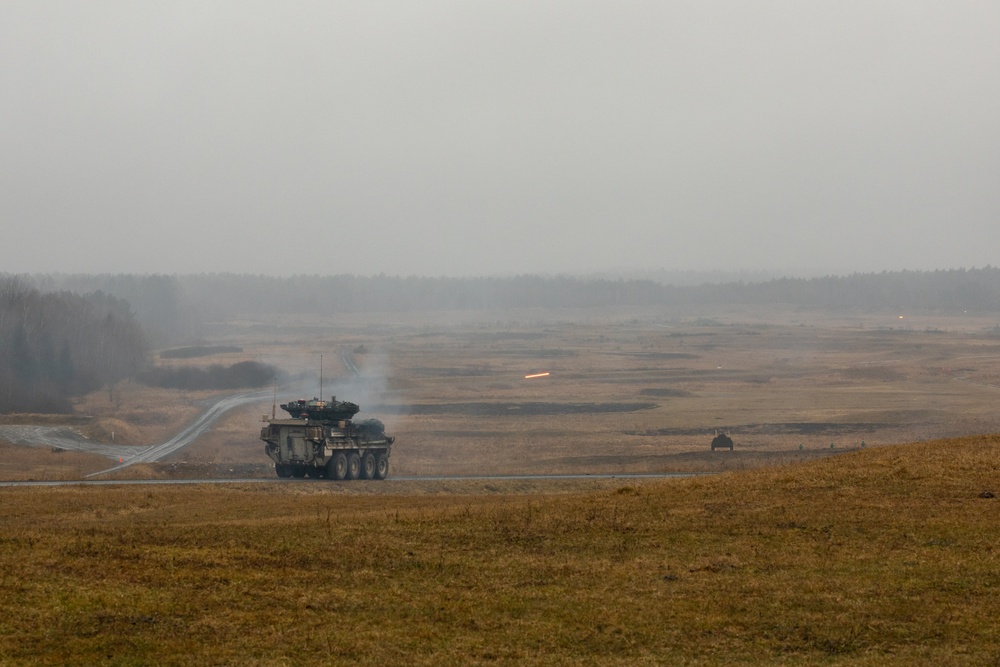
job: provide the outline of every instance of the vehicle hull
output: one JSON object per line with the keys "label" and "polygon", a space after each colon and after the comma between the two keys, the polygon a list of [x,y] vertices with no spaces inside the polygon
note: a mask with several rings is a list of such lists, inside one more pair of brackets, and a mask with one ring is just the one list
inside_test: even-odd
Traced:
{"label": "vehicle hull", "polygon": [[384,479],[388,474],[388,463],[394,438],[387,436],[379,420],[368,420],[357,424],[347,420],[341,420],[331,425],[300,419],[270,419],[261,430],[260,438],[265,444],[265,453],[274,461],[277,474],[282,477],[322,477],[334,479]]}

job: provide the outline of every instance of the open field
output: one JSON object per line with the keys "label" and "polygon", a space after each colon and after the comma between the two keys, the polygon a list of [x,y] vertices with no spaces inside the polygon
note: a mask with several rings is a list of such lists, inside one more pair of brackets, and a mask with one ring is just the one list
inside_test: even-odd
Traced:
{"label": "open field", "polygon": [[[364,416],[378,416],[397,439],[392,462],[396,474],[604,473],[723,469],[807,458],[840,449],[1000,431],[1000,421],[994,407],[1000,384],[1000,343],[991,320],[899,316],[894,314],[843,317],[805,313],[735,313],[677,317],[621,312],[600,317],[593,313],[519,313],[504,321],[467,319],[446,324],[434,319],[382,323],[311,321],[282,322],[271,335],[263,323],[219,327],[218,339],[253,352],[259,360],[311,375],[286,398],[318,395],[318,355],[324,354],[325,392],[361,404]],[[248,423],[271,410],[266,404],[231,415],[208,442],[187,452],[189,460],[245,461],[244,447],[259,451]],[[707,451],[716,429],[732,433],[736,452]],[[363,373],[362,379],[349,378],[339,359],[339,350],[358,350],[353,357]],[[524,375],[549,371],[548,377],[525,380]]]}
{"label": "open field", "polygon": [[[360,418],[378,416],[397,439],[391,462],[393,475],[552,473],[613,473],[729,470],[805,460],[855,448],[1000,431],[995,404],[1000,392],[1000,338],[994,318],[885,313],[833,314],[823,312],[733,309],[723,312],[578,311],[498,313],[416,314],[407,317],[261,318],[217,323],[209,334],[211,344],[243,348],[241,352],[165,363],[233,363],[247,358],[277,365],[294,379],[278,389],[278,401],[319,395],[319,360],[324,355],[324,393],[361,404]],[[76,413],[92,417],[78,426],[93,439],[136,445],[161,442],[194,417],[207,393],[156,390],[125,384],[80,400]],[[257,437],[262,415],[271,413],[270,400],[230,412],[211,432],[167,461],[139,472],[153,476],[269,476],[274,473]],[[106,468],[106,458],[87,464],[60,452],[0,446],[0,477],[7,479],[71,477]],[[708,451],[717,429],[731,433],[737,451]],[[361,378],[352,377],[340,360],[346,350],[362,370]],[[535,372],[550,372],[548,377],[523,379]]]}
{"label": "open field", "polygon": [[565,483],[429,482],[283,483],[220,486],[0,488],[0,665],[289,665],[293,664],[530,665],[995,665],[1000,659],[1000,549],[1000,476],[1000,438],[984,436],[863,450],[805,463],[682,480],[589,482],[587,491]]}
{"label": "open field", "polygon": [[[318,359],[324,357],[324,394],[358,402],[397,438],[391,463],[394,476],[715,471],[725,474],[682,480],[296,482],[200,486],[0,488],[0,664],[414,664],[698,664],[995,665],[1000,661],[998,578],[1000,436],[1000,425],[994,408],[1000,385],[1000,337],[989,319],[737,311],[726,313],[516,313],[501,321],[487,314],[388,320],[252,320],[217,324],[209,342],[244,348],[224,363],[255,358],[289,372],[277,400],[319,395]],[[69,417],[5,416],[3,422],[71,426],[98,440],[137,445],[161,442],[194,418],[207,394],[123,386],[86,397]],[[122,476],[158,478],[274,476],[256,435],[271,401],[232,410],[204,437],[164,462],[129,468]],[[105,457],[0,443],[0,478],[74,479],[109,466]],[[716,429],[732,433],[736,451],[708,451]],[[363,372],[354,378],[340,362],[346,350]]]}

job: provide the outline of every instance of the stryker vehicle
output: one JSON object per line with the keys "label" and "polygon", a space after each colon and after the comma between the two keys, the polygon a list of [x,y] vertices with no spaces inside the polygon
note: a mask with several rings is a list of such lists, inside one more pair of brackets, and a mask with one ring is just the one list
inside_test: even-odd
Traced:
{"label": "stryker vehicle", "polygon": [[260,437],[265,443],[265,452],[275,463],[275,469],[278,477],[309,477],[339,480],[368,479],[384,479],[388,476],[390,450],[395,438],[386,435],[383,423],[376,419],[368,419],[354,424],[351,419],[360,409],[357,404],[345,401],[337,401],[335,395],[329,402],[317,399],[292,401],[279,406],[292,417],[287,419],[265,418],[267,425],[262,428]]}

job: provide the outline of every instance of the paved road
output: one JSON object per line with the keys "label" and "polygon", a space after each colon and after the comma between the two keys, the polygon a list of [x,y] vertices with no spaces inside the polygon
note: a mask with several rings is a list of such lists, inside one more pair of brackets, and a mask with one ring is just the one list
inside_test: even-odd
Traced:
{"label": "paved road", "polygon": [[137,463],[157,461],[189,444],[202,434],[227,411],[244,404],[259,401],[272,395],[270,390],[257,391],[225,396],[215,399],[207,405],[206,409],[198,418],[169,440],[160,444],[143,447],[113,445],[92,441],[70,427],[62,426],[32,426],[28,425],[0,426],[0,438],[19,445],[43,446],[99,454],[120,461],[118,465],[90,476],[122,469]]}
{"label": "paved road", "polygon": [[[130,485],[169,485],[262,483],[271,484],[302,484],[359,485],[359,488],[377,488],[366,486],[371,482],[319,480],[307,478],[268,478],[147,479],[139,480],[54,480],[0,481],[0,487],[39,487]],[[599,480],[608,479],[635,480],[644,479],[679,479],[719,474],[702,472],[675,473],[561,474],[475,476],[428,476],[394,477],[375,483],[380,486],[411,482],[497,481]]]}

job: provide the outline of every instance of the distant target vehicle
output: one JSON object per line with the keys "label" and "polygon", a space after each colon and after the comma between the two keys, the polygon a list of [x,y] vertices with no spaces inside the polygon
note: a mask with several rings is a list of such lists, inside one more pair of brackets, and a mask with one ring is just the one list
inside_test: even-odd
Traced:
{"label": "distant target vehicle", "polygon": [[734,443],[730,436],[723,432],[723,433],[716,432],[715,436],[711,443],[711,450],[720,449],[728,449],[732,452],[734,449]]}

